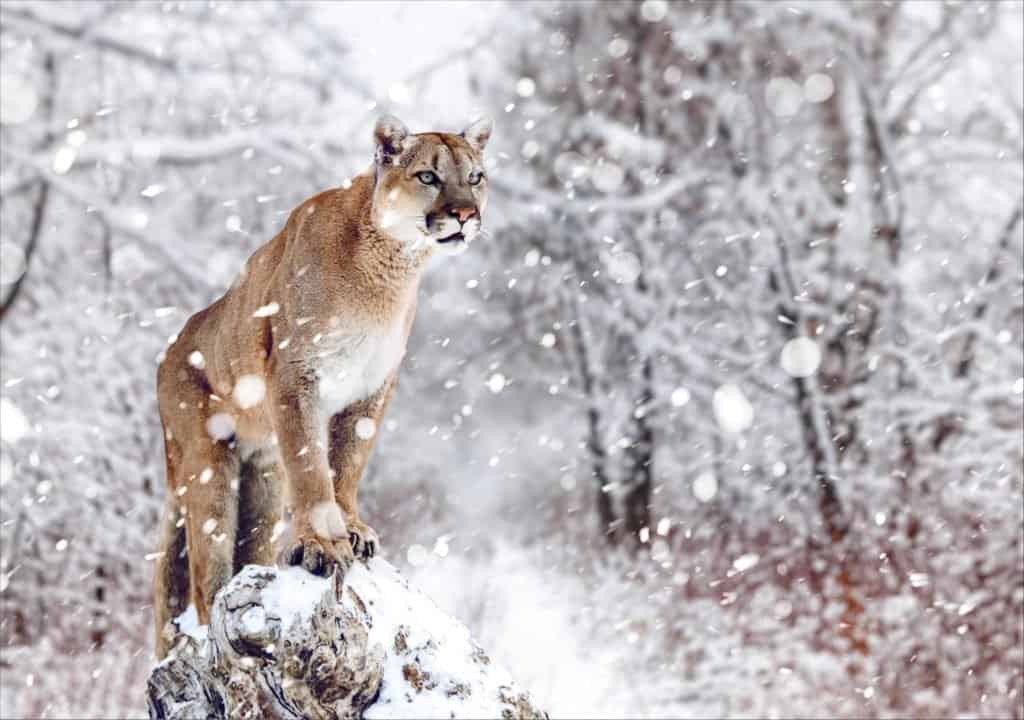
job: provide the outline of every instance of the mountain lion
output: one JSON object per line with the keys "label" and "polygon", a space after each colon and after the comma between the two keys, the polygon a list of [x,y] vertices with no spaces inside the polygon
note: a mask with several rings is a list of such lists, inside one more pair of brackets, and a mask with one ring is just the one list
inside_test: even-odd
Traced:
{"label": "mountain lion", "polygon": [[158,370],[158,401],[164,436],[168,487],[154,587],[158,658],[168,652],[168,621],[193,602],[201,624],[208,624],[212,598],[244,564],[271,564],[286,499],[291,508],[293,536],[280,555],[282,561],[324,575],[376,553],[378,536],[358,515],[357,487],[395,383],[415,313],[417,289],[424,264],[436,250],[459,250],[479,233],[488,189],[482,154],[491,132],[490,120],[477,120],[459,135],[436,133],[411,134],[395,117],[383,117],[375,125],[376,156],[372,167],[343,188],[328,190],[307,200],[292,212],[284,228],[250,257],[232,287],[216,302],[192,316],[168,350]]}

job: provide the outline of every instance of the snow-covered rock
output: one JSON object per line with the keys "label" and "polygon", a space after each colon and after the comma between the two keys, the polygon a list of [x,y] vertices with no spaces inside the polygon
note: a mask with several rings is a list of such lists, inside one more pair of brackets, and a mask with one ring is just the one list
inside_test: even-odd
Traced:
{"label": "snow-covered rock", "polygon": [[245,567],[216,597],[209,628],[198,627],[186,612],[179,621],[179,636],[174,651],[152,670],[147,688],[150,718],[365,718],[545,718],[527,693],[517,687],[505,671],[494,664],[461,624],[441,612],[431,600],[412,586],[388,563],[376,558],[365,565],[357,562],[340,583],[336,578],[318,578],[299,568]]}

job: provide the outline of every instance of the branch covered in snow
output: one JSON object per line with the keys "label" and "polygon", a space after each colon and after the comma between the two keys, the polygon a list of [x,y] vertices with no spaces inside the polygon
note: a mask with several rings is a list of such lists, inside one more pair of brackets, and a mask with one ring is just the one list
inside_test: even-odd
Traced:
{"label": "branch covered in snow", "polygon": [[546,714],[495,665],[461,625],[440,611],[425,595],[410,586],[388,563],[378,559],[352,568],[344,580],[317,578],[299,569],[247,566],[219,593],[213,607],[210,627],[196,625],[192,608],[178,619],[175,650],[152,671],[147,687],[150,718],[252,718],[259,717],[331,719],[338,718],[444,717],[449,718],[547,718]]}

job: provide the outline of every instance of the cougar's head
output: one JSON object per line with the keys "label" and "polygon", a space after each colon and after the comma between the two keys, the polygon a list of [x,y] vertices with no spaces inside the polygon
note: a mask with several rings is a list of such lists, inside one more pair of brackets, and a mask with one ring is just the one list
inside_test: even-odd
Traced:
{"label": "cougar's head", "polygon": [[378,121],[374,130],[376,146],[376,182],[373,201],[373,221],[380,231],[414,248],[433,245],[448,251],[459,251],[480,232],[482,217],[486,204],[488,183],[482,153],[491,133],[492,123],[487,117],[471,123],[461,134],[433,133],[410,134],[404,124],[393,116],[385,116]]}

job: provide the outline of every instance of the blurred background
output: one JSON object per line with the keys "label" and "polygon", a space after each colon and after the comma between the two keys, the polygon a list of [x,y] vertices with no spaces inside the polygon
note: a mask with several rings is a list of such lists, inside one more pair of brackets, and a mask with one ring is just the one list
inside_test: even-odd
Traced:
{"label": "blurred background", "polygon": [[1022,249],[1024,22],[1021,2],[661,2],[426,3],[4,2],[0,10],[0,498],[0,714],[4,717],[141,717],[152,650],[150,584],[164,484],[155,396],[156,358],[190,315],[222,294],[249,253],[276,233],[296,203],[369,167],[375,116],[393,111],[415,131],[460,129],[478,112],[494,115],[488,236],[457,258],[438,258],[425,281],[409,355],[362,492],[365,518],[381,532],[385,554],[471,631],[555,717],[1021,717],[1024,676]]}

